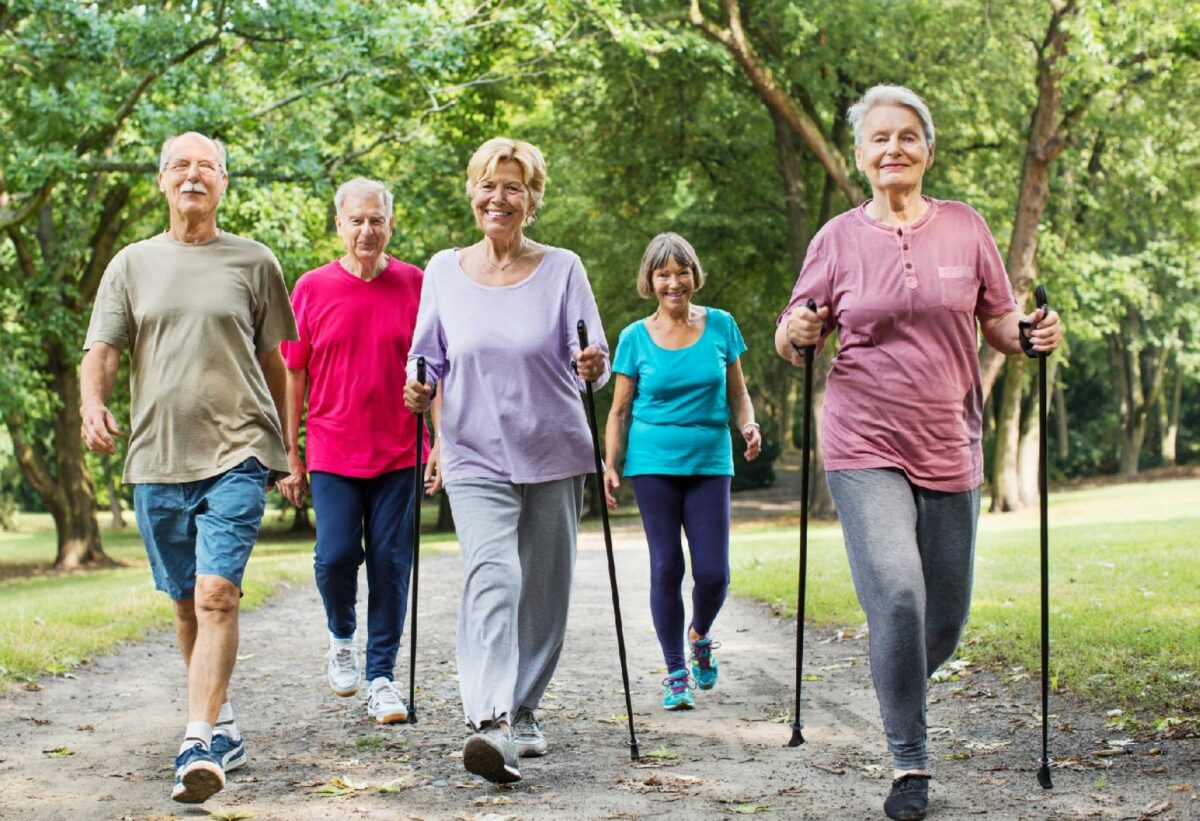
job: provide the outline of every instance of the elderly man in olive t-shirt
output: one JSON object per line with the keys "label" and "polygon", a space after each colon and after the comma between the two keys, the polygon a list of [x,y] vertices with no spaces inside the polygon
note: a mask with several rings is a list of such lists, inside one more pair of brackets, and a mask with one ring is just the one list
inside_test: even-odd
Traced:
{"label": "elderly man in olive t-shirt", "polygon": [[174,800],[199,804],[224,787],[226,771],[245,763],[245,748],[226,694],[237,652],[239,599],[243,572],[259,530],[271,471],[289,471],[282,435],[286,374],[278,343],[296,339],[296,327],[280,265],[266,246],[218,230],[215,213],[228,183],[223,146],[202,134],[188,133],[167,140],[163,145],[158,180],[171,214],[167,232],[126,247],[111,260],[100,285],[87,334],[81,371],[82,435],[90,450],[111,454],[120,428],[104,404],[113,391],[122,349],[130,353],[130,436],[123,480],[135,486],[135,511],[156,585],[173,599],[177,634],[188,673],[188,723],[175,765]]}

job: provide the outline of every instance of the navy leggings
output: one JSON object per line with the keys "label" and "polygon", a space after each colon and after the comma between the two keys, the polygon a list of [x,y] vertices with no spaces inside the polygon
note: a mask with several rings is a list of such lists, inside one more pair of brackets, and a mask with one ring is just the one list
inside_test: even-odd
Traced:
{"label": "navy leggings", "polygon": [[325,605],[328,628],[332,635],[343,640],[355,635],[358,568],[365,560],[368,586],[366,660],[366,681],[382,676],[392,680],[406,614],[413,548],[412,537],[413,472],[411,468],[388,472],[372,478],[353,478],[326,472],[311,472],[310,480],[317,532],[314,561],[316,583]]}
{"label": "navy leggings", "polygon": [[631,478],[649,547],[651,570],[651,608],[654,625],[669,673],[685,668],[685,620],[682,586],[685,570],[680,528],[688,540],[693,580],[691,626],[702,636],[708,633],[725,600],[729,581],[729,546],[730,476],[696,476],[640,475]]}

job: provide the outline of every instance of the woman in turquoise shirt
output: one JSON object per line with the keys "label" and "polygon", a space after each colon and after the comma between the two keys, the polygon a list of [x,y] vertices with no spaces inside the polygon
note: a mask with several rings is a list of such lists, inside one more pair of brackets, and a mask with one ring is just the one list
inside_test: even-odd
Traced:
{"label": "woman in turquoise shirt", "polygon": [[631,324],[621,332],[612,370],[617,383],[606,430],[606,493],[608,506],[615,509],[621,469],[631,479],[649,545],[651,568],[651,612],[668,671],[664,684],[664,708],[671,710],[693,708],[692,682],[684,660],[684,605],[681,591],[685,568],[680,530],[687,536],[693,574],[692,617],[687,633],[691,646],[692,675],[700,689],[712,689],[719,675],[710,630],[726,596],[729,579],[729,493],[733,472],[730,409],[746,442],[745,459],[754,460],[760,452],[761,437],[738,358],[747,349],[734,319],[725,311],[691,304],[692,297],[704,283],[704,273],[692,245],[675,233],[657,235],[646,248],[636,282],[640,296],[659,300],[655,314]]}

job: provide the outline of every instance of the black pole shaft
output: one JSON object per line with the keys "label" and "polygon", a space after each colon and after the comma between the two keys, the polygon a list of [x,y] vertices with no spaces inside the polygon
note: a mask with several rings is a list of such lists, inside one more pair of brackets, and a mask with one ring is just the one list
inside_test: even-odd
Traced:
{"label": "black pole shaft", "polygon": [[[424,493],[422,468],[424,431],[424,413],[416,413],[416,461],[414,467],[413,532],[412,549],[410,637],[410,677],[408,713],[408,723],[417,724],[415,700],[416,664],[418,617],[419,564],[421,516],[421,504]],[[424,385],[426,378],[426,365],[423,357],[417,357],[417,380]]]}
{"label": "black pole shaft", "polygon": [[[594,454],[596,489],[600,505],[616,631],[620,664],[627,714],[631,760],[639,761],[639,747],[636,739],[629,678],[613,546],[603,481],[603,464],[599,444],[594,395],[591,381],[586,380],[586,407]],[[588,337],[585,323],[581,319],[576,326],[581,350],[588,347]]]}
{"label": "black pole shaft", "polygon": [[[803,636],[806,601],[806,579],[807,569],[809,494],[810,480],[812,404],[812,375],[814,356],[814,346],[806,346],[803,351],[804,361],[804,379],[802,441],[801,515],[798,569],[798,595],[796,619],[796,651],[794,719],[791,725],[792,735],[788,743],[788,747],[797,747],[804,744],[801,702],[803,667]],[[809,299],[806,304],[809,310],[816,312],[815,300]]]}
{"label": "black pole shaft", "polygon": [[1042,750],[1038,779],[1042,787],[1048,789],[1053,787],[1049,769],[1050,759],[1048,751],[1050,651],[1049,618],[1048,491],[1047,440],[1047,366],[1045,355],[1038,358],[1039,420],[1039,471],[1040,539],[1041,630]]}

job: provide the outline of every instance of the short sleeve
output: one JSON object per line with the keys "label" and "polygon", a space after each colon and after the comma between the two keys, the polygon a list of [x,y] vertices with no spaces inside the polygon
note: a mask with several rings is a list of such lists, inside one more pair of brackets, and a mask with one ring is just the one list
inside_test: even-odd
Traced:
{"label": "short sleeve", "polygon": [[283,340],[280,347],[287,369],[300,370],[307,368],[311,350],[311,338],[309,332],[307,311],[309,288],[306,276],[302,276],[293,290],[291,303],[295,319],[298,340],[294,341]]}
{"label": "short sleeve", "polygon": [[1008,313],[1018,309],[1004,264],[994,238],[982,216],[972,210],[976,229],[977,247],[977,257],[976,268],[980,281],[980,285],[975,308],[977,314],[985,316],[994,316]]}
{"label": "short sleeve", "polygon": [[727,365],[737,360],[747,349],[744,338],[736,321],[731,314],[725,312],[724,316],[726,327],[725,331],[726,343],[726,361]]}
{"label": "short sleeve", "polygon": [[612,367],[613,372],[622,374],[635,379],[638,375],[638,355],[635,331],[638,321],[627,326],[620,333]]}
{"label": "short sleeve", "polygon": [[122,351],[131,345],[132,326],[126,289],[126,256],[120,252],[108,265],[98,288],[83,348],[88,351],[96,342],[104,342]]}
{"label": "short sleeve", "polygon": [[273,351],[283,340],[294,340],[298,338],[295,320],[281,268],[275,256],[267,251],[269,260],[260,267],[260,278],[254,317],[254,341],[256,354]]}
{"label": "short sleeve", "polygon": [[[833,220],[825,225],[810,244],[787,306],[777,317],[777,325],[782,324],[794,308],[812,299],[818,308],[832,304],[834,265],[828,240],[828,233],[837,220]],[[818,350],[822,349],[825,339],[833,329],[833,323],[828,321],[822,329],[820,341],[817,346]]]}

